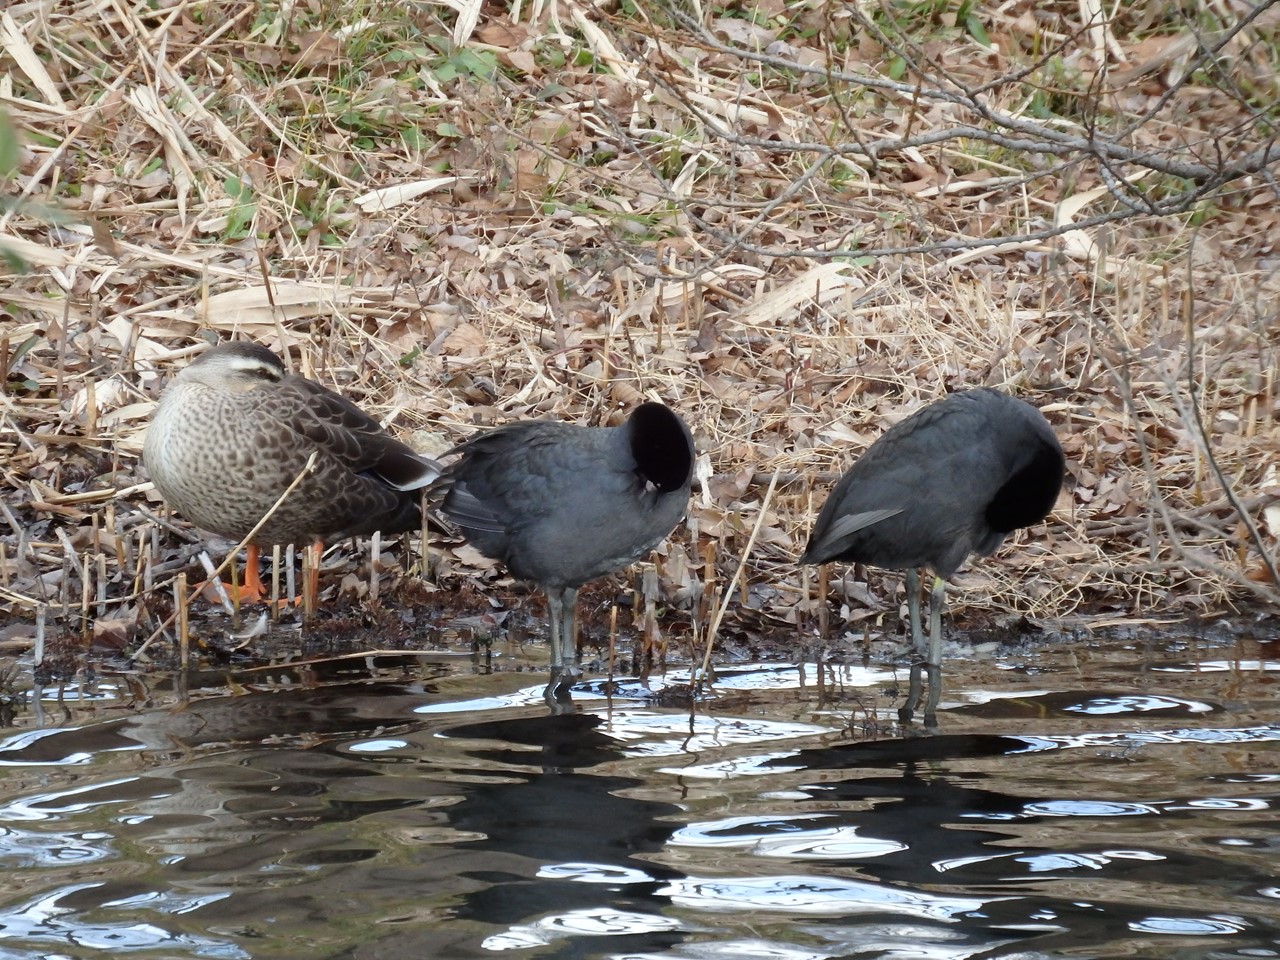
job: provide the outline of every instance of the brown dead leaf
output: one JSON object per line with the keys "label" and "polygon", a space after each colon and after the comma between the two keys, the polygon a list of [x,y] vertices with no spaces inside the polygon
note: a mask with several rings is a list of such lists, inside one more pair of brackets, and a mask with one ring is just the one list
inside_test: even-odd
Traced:
{"label": "brown dead leaf", "polygon": [[713,499],[717,502],[724,504],[741,499],[750,487],[756,471],[754,465],[747,465],[731,473],[725,474],[716,474],[710,478],[708,485]]}
{"label": "brown dead leaf", "polygon": [[524,50],[506,50],[499,55],[499,59],[522,74],[531,76],[540,74],[541,70],[532,52]]}
{"label": "brown dead leaf", "polygon": [[484,355],[488,345],[487,339],[482,331],[476,326],[470,323],[461,323],[450,332],[444,342],[442,354],[458,359],[473,359]]}
{"label": "brown dead leaf", "polygon": [[342,42],[332,34],[326,31],[308,31],[295,38],[297,52],[293,57],[292,62],[301,67],[309,68],[324,67],[331,67],[343,54]]}
{"label": "brown dead leaf", "polygon": [[520,48],[530,41],[530,31],[522,24],[515,24],[504,22],[492,22],[476,29],[475,36],[483,43],[509,51]]}
{"label": "brown dead leaf", "polygon": [[133,638],[137,630],[137,617],[136,613],[131,616],[125,616],[113,618],[95,618],[93,622],[92,644],[96,648],[122,651]]}
{"label": "brown dead leaf", "polygon": [[748,19],[732,17],[721,17],[713,20],[711,24],[712,31],[717,35],[733,43],[742,45],[752,49],[764,50],[777,36],[777,32],[761,26]]}
{"label": "brown dead leaf", "polygon": [[466,543],[451,547],[451,551],[458,561],[466,566],[475,570],[486,571],[498,569],[500,565],[492,559],[484,555]]}

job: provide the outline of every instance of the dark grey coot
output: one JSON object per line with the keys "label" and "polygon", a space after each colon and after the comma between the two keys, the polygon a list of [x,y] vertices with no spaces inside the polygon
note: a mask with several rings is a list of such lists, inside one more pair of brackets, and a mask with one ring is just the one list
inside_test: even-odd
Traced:
{"label": "dark grey coot", "polygon": [[547,594],[550,626],[551,679],[546,691],[547,702],[566,701],[572,681],[580,675],[574,631],[577,591],[584,583],[638,560],[661,542],[686,513],[695,456],[691,432],[678,415],[658,402],[638,405],[622,426],[593,428],[553,421],[524,421],[505,425],[469,439],[449,453],[459,455],[441,481],[447,491],[439,507],[476,549],[506,566],[514,576],[539,584]]}
{"label": "dark grey coot", "polygon": [[[912,642],[928,669],[929,693],[924,712],[925,724],[934,724],[941,691],[941,617],[946,579],[952,577],[971,552],[990,556],[1013,530],[1039,523],[1051,510],[1064,481],[1065,458],[1050,424],[1034,406],[992,388],[961,391],[927,406],[891,427],[854,463],[831,492],[815,524],[800,564],[820,564],[839,560],[905,571]],[[918,568],[929,567],[934,573],[927,647],[921,626]],[[907,703],[899,711],[903,721],[910,720],[921,694],[920,662],[912,667]]]}

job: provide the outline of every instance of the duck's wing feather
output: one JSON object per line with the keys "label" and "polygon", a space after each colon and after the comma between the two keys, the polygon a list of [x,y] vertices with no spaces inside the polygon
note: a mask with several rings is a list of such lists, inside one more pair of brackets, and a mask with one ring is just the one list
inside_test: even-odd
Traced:
{"label": "duck's wing feather", "polygon": [[377,421],[344,397],[318,383],[293,375],[285,378],[277,386],[263,412],[332,457],[353,473],[374,477],[395,490],[406,491],[424,487],[440,475],[443,466],[430,458],[419,454],[387,432]]}

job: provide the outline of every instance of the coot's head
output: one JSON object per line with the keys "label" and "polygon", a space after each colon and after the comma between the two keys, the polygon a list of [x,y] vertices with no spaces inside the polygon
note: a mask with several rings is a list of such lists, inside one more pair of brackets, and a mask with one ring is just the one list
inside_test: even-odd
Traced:
{"label": "coot's head", "polygon": [[645,402],[633,411],[627,423],[628,436],[631,453],[637,465],[637,472],[661,492],[668,493],[680,490],[690,482],[694,460],[694,449],[691,434],[681,418],[661,403]]}

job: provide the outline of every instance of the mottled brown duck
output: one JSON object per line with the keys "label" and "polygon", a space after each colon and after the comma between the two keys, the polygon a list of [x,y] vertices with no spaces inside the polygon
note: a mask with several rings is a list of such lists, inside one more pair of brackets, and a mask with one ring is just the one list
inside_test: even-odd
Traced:
{"label": "mottled brown duck", "polygon": [[[394,534],[419,528],[421,490],[440,474],[440,466],[399,441],[350,401],[320,384],[286,371],[282,361],[267,348],[243,340],[214,346],[185,367],[168,386],[158,404],[144,441],[144,462],[154,484],[169,505],[195,526],[238,542],[253,533],[249,543],[243,598],[252,601],[262,597],[257,548],[290,543],[314,548],[316,560],[323,542],[381,532]],[[314,600],[315,582],[307,584]],[[319,564],[312,562],[313,579]]]}
{"label": "mottled brown duck", "polygon": [[[1032,405],[994,389],[982,388],[955,393],[927,406],[891,427],[854,463],[831,492],[817,520],[800,564],[842,561],[905,571],[910,627],[915,648],[929,674],[929,695],[924,712],[925,724],[934,724],[941,690],[941,618],[946,582],[972,553],[991,555],[1012,531],[1038,523],[1050,512],[1063,485],[1065,466],[1063,451],[1047,419]],[[922,567],[934,571],[928,641],[922,632],[918,571]],[[921,695],[920,661],[912,666],[909,696],[899,715],[909,721]]]}

